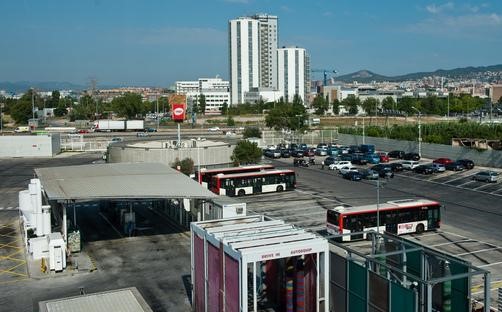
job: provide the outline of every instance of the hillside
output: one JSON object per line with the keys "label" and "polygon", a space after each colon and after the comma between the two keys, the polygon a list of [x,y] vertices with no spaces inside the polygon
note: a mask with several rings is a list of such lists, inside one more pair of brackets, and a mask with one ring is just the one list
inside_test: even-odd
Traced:
{"label": "hillside", "polygon": [[441,69],[431,72],[419,72],[396,76],[386,76],[378,74],[368,70],[362,70],[348,74],[339,76],[335,78],[337,81],[350,82],[357,81],[362,83],[366,83],[374,81],[378,82],[387,81],[393,82],[397,81],[416,80],[431,76],[437,76],[454,79],[466,79],[483,78],[486,72],[498,72],[497,77],[501,78],[502,74],[502,64],[498,65],[473,67],[456,68],[447,70]]}

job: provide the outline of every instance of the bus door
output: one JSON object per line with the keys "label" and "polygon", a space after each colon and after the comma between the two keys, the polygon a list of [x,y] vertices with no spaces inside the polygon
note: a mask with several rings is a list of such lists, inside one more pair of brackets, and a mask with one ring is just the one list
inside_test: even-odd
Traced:
{"label": "bus door", "polygon": [[265,178],[263,177],[257,177],[253,179],[250,180],[252,181],[253,194],[257,194],[262,192],[262,185],[264,181]]}
{"label": "bus door", "polygon": [[384,222],[386,231],[397,235],[398,229],[397,229],[399,221],[397,219],[398,214],[397,214],[393,212],[387,212],[383,217],[383,219],[381,215],[381,220],[385,221]]}
{"label": "bus door", "polygon": [[[350,217],[344,219],[344,223],[346,221],[349,226],[348,227],[344,226],[346,228],[350,229],[351,233],[361,232],[365,229],[361,220],[361,216],[348,216]],[[359,234],[355,235],[351,235],[351,240],[354,240],[363,239],[363,234]]]}
{"label": "bus door", "polygon": [[432,229],[437,228],[437,222],[439,218],[439,208],[434,207],[430,207],[427,211],[427,218],[428,228],[426,229]]}

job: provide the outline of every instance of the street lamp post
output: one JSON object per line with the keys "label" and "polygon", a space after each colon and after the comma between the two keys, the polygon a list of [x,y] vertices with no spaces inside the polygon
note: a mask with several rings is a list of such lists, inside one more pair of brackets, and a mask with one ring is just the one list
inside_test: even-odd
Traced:
{"label": "street lamp post", "polygon": [[448,91],[447,104],[447,116],[449,122],[450,114],[450,100],[449,93]]}
{"label": "street lamp post", "polygon": [[362,131],[363,136],[362,141],[364,145],[365,143],[365,118],[363,115],[362,119],[363,118],[362,130],[363,132]]}
{"label": "street lamp post", "polygon": [[422,157],[421,150],[421,144],[422,140],[421,131],[421,113],[416,107],[412,107],[416,112],[417,110],[418,116],[418,153],[420,157]]}
{"label": "street lamp post", "polygon": [[3,109],[5,104],[4,103],[0,103],[0,134],[4,135],[3,134]]}
{"label": "street lamp post", "polygon": [[31,88],[32,108],[32,118],[35,119],[35,115],[34,102],[34,90],[35,89]]}

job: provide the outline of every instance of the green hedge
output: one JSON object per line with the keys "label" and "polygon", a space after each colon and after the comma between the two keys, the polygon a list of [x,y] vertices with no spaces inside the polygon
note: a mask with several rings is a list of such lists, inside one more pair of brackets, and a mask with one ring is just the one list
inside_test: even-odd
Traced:
{"label": "green hedge", "polygon": [[[466,138],[487,139],[502,140],[502,124],[490,125],[485,125],[473,122],[443,122],[445,123],[427,124],[422,125],[422,142],[450,145],[452,138]],[[394,125],[390,127],[369,126],[365,127],[365,135],[372,137],[385,137],[391,139],[416,141],[418,137],[418,129],[417,125]],[[343,127],[339,129],[339,133],[358,135],[363,135],[362,127]]]}

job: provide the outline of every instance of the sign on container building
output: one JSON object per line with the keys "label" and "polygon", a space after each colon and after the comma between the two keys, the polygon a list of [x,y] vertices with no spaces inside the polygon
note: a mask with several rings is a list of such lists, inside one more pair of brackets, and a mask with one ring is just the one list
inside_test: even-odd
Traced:
{"label": "sign on container building", "polygon": [[171,103],[172,109],[172,119],[176,122],[183,122],[185,118],[186,114],[186,95],[174,94],[169,97],[169,103]]}

